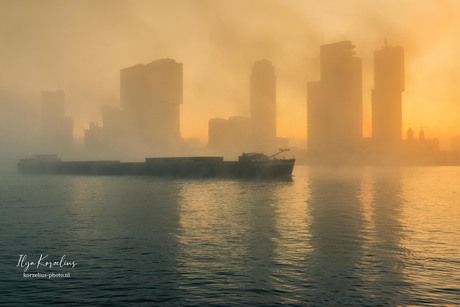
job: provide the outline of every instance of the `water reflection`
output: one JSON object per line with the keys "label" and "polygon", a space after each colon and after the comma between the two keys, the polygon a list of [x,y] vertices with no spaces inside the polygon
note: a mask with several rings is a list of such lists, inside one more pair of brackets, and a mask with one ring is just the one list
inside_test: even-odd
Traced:
{"label": "water reflection", "polygon": [[306,297],[307,301],[325,304],[342,305],[355,305],[362,304],[365,300],[361,287],[363,283],[363,277],[359,272],[363,254],[364,218],[360,199],[361,187],[361,175],[360,170],[355,170],[351,173],[342,174],[322,169],[313,169],[310,173],[310,196],[307,209],[311,217],[310,232],[311,236],[310,243],[313,249],[306,261],[308,276],[307,276],[310,287]]}
{"label": "water reflection", "polygon": [[460,222],[460,198],[458,197],[460,172],[460,167],[447,167],[425,168],[419,167],[417,168],[404,169],[402,185],[406,204],[402,214],[403,224],[406,229],[403,243],[410,251],[410,257],[407,258],[404,270],[407,280],[412,284],[411,295],[417,298],[417,302],[429,305],[460,305],[460,263],[459,259],[460,251]]}
{"label": "water reflection", "polygon": [[[239,201],[245,206],[247,206],[246,233],[243,239],[242,243],[245,247],[244,261],[241,263],[240,272],[246,272],[248,279],[245,286],[246,290],[244,301],[251,305],[258,303],[261,304],[275,303],[276,297],[271,295],[273,287],[272,282],[273,269],[276,267],[274,260],[275,252],[275,242],[278,236],[277,230],[275,226],[276,220],[275,210],[277,205],[275,197],[278,187],[276,183],[249,183],[251,184],[240,183],[239,188],[242,193]],[[272,186],[269,189],[267,185]]]}
{"label": "water reflection", "polygon": [[367,260],[371,266],[370,278],[374,283],[374,289],[379,291],[380,295],[386,298],[385,302],[393,305],[409,302],[410,286],[403,272],[410,252],[404,247],[403,242],[405,240],[406,232],[401,222],[405,201],[402,189],[400,169],[382,170],[375,169],[373,173],[372,183],[373,189],[373,204],[372,209],[373,215],[372,220],[374,228],[373,238],[369,241]]}
{"label": "water reflection", "polygon": [[189,182],[182,192],[181,199],[180,218],[181,232],[179,236],[181,247],[181,252],[179,256],[180,269],[186,280],[183,284],[185,290],[189,292],[195,290],[201,294],[193,296],[193,304],[208,303],[211,297],[213,303],[226,303],[226,297],[232,296],[236,302],[249,304],[256,303],[272,303],[278,298],[272,294],[273,287],[271,277],[276,265],[274,260],[275,254],[275,242],[279,236],[276,227],[276,214],[278,189],[286,185],[291,185],[292,182],[225,181]]}
{"label": "water reflection", "polygon": [[[126,303],[140,303],[144,302],[159,303],[177,299],[177,265],[176,260],[177,249],[176,232],[179,223],[178,208],[178,197],[181,193],[182,182],[178,181],[170,181],[153,178],[134,177],[130,178],[104,177],[72,177],[73,194],[70,203],[74,212],[72,222],[69,226],[69,231],[79,245],[78,253],[73,253],[80,263],[77,277],[83,278],[90,289],[88,295],[94,290],[101,291],[112,298],[123,297]],[[114,283],[107,283],[107,279],[112,280]]]}
{"label": "water reflection", "polygon": [[[23,176],[19,181],[3,180],[0,209],[3,217],[1,246],[6,256],[0,262],[6,273],[0,292],[8,305],[20,291],[23,305],[32,300],[42,303],[51,301],[48,293],[55,291],[54,302],[74,301],[76,305],[92,305],[99,301],[113,301],[123,305],[226,305],[230,303],[245,305],[414,305],[440,302],[447,304],[458,303],[458,228],[459,207],[457,169],[405,169],[390,172],[369,168],[359,168],[345,172],[338,170],[327,171],[304,167],[295,169],[295,180],[286,182],[219,180],[182,180],[169,178],[65,176]],[[64,254],[80,263],[73,278],[64,282],[76,295],[63,291],[56,292],[53,287],[56,283],[22,279],[10,261],[22,252],[33,253]]]}

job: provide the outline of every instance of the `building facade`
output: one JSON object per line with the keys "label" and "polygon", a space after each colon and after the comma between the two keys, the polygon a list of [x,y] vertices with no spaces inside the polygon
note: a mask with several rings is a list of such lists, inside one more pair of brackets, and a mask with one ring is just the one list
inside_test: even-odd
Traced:
{"label": "building facade", "polygon": [[65,115],[65,95],[63,91],[59,90],[55,91],[43,91],[41,94],[41,136],[42,150],[49,152],[53,152],[62,153],[63,151],[67,151],[71,149],[73,145],[73,118]]}
{"label": "building facade", "polygon": [[374,87],[372,91],[372,137],[378,150],[385,151],[398,148],[402,140],[402,95],[405,86],[404,73],[404,51],[402,47],[396,46],[390,47],[386,46],[382,49],[374,52]]}
{"label": "building facade", "polygon": [[266,60],[259,60],[253,65],[252,69],[250,85],[250,117],[253,127],[254,144],[258,149],[262,149],[272,147],[276,140],[276,79],[274,67],[270,61]]}
{"label": "building facade", "polygon": [[362,66],[361,59],[354,56],[354,47],[350,41],[343,41],[335,43],[320,46],[320,81],[307,83],[307,107],[308,151],[312,154],[318,156],[332,155],[337,156],[353,154],[359,151],[362,140]]}
{"label": "building facade", "polygon": [[180,106],[183,102],[183,65],[171,59],[160,59],[147,64],[140,64],[120,70],[120,91],[121,107],[125,117],[129,138],[133,141],[154,148],[165,151],[170,149],[179,145],[180,139]]}
{"label": "building facade", "polygon": [[254,137],[252,133],[252,122],[248,117],[240,116],[233,116],[227,119],[217,118],[210,119],[208,125],[208,149],[214,154],[222,155],[230,159],[235,159],[243,152],[250,152],[256,150],[254,142]]}

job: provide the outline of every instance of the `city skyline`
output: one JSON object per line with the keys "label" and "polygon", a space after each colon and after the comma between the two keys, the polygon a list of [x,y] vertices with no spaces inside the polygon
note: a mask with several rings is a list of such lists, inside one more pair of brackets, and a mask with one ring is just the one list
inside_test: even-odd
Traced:
{"label": "city skyline", "polygon": [[[431,165],[459,164],[459,152],[454,150],[441,150],[438,138],[427,138],[422,126],[417,139],[411,126],[406,132],[406,137],[402,138],[402,93],[405,88],[404,47],[386,45],[374,52],[374,87],[372,91],[372,138],[363,137],[362,91],[362,60],[354,52],[356,46],[349,40],[320,45],[319,60],[320,80],[306,83],[307,93],[306,98],[308,118],[306,123],[308,134],[306,151],[289,145],[289,139],[280,137],[276,133],[277,118],[276,113],[276,78],[275,67],[266,59],[256,61],[252,67],[250,82],[250,117],[234,115],[228,118],[211,118],[208,122],[208,145],[200,147],[193,139],[181,138],[180,128],[181,124],[180,106],[183,102],[183,64],[171,59],[157,59],[148,64],[137,64],[120,70],[120,108],[106,106],[102,108],[103,125],[91,122],[85,132],[85,149],[105,155],[113,151],[123,156],[137,147],[137,159],[141,153],[148,155],[176,155],[204,153],[220,155],[233,158],[243,152],[271,152],[281,147],[290,147],[300,154],[302,163],[351,164],[361,163],[370,164],[380,164],[395,163]],[[52,113],[64,114],[64,92],[42,92],[53,107]]]}
{"label": "city skyline", "polygon": [[184,306],[460,306],[460,194],[460,0],[21,0],[0,0],[0,186],[2,305],[12,306],[65,304],[69,306]]}
{"label": "city skyline", "polygon": [[[362,69],[362,59],[356,56],[351,40],[320,45],[320,81],[307,82],[307,149],[310,162],[350,158],[350,163],[370,149],[373,159],[379,156],[401,154],[407,159],[414,153],[428,155],[433,159],[440,149],[438,138],[426,140],[424,127],[420,127],[418,139],[410,125],[406,131],[402,131],[402,94],[405,82],[404,47],[385,45],[374,53],[374,87],[372,91],[372,137],[363,136]],[[154,60],[147,64],[136,64],[120,70],[120,107],[102,106],[102,124],[92,121],[84,132],[84,146],[86,150],[102,153],[114,150],[123,156],[127,147],[148,154],[170,154],[187,152],[189,145],[187,140],[196,140],[181,137],[181,125],[180,106],[183,102],[183,63],[179,63],[174,59],[167,58]],[[277,121],[276,102],[276,75],[274,65],[264,58],[253,63],[250,79],[250,117],[234,115],[227,119],[211,118],[208,123],[208,149],[215,153],[230,157],[245,151],[271,151],[276,147],[289,145],[289,138],[279,137],[276,132]],[[73,133],[73,118],[65,115],[65,93],[61,90],[41,92],[41,150],[53,150],[63,153],[71,153],[75,137]],[[368,139],[373,143],[364,143]],[[456,150],[454,143],[451,148]]]}
{"label": "city skyline", "polygon": [[[184,103],[181,107],[181,133],[184,138],[200,138],[205,145],[207,137],[207,122],[210,117],[250,116],[248,87],[251,67],[257,59],[268,58],[277,69],[277,83],[278,135],[289,137],[295,145],[305,144],[307,132],[305,125],[307,114],[305,99],[305,84],[319,79],[317,49],[319,45],[350,39],[356,47],[356,54],[363,60],[363,137],[371,137],[371,91],[373,87],[373,53],[384,45],[386,39],[390,45],[404,46],[406,61],[406,88],[403,94],[403,132],[411,126],[415,131],[423,126],[427,136],[440,138],[444,149],[449,147],[449,137],[460,135],[460,91],[455,88],[460,65],[455,56],[460,45],[451,39],[460,11],[458,3],[451,1],[430,2],[422,1],[415,6],[411,2],[395,1],[369,4],[365,1],[352,1],[354,5],[331,2],[320,4],[293,1],[279,2],[253,1],[247,4],[224,1],[181,4],[140,1],[133,4],[111,1],[111,11],[101,15],[108,3],[103,1],[96,3],[81,1],[71,7],[67,4],[55,1],[24,1],[22,6],[2,1],[2,12],[9,12],[19,19],[14,21],[6,16],[1,20],[4,30],[14,25],[21,40],[3,31],[4,45],[0,58],[0,63],[4,73],[0,77],[1,92],[28,107],[36,109],[37,94],[45,89],[60,89],[66,91],[68,114],[74,117],[76,137],[81,140],[90,121],[102,123],[101,106],[106,105],[116,107],[120,106],[118,70],[136,63],[147,63],[154,59],[170,57],[184,64]],[[87,38],[82,16],[88,16],[85,20],[94,30],[97,38]],[[182,7],[182,24],[174,24],[169,18]],[[44,8],[42,17],[34,14],[38,7]],[[109,30],[115,21],[121,32]],[[156,12],[164,12],[164,17],[154,19]],[[257,18],[249,12],[259,8]],[[274,24],[284,24],[278,30]],[[426,22],[428,17],[435,22]],[[198,27],[187,27],[194,23]],[[9,106],[4,106],[7,114]]]}

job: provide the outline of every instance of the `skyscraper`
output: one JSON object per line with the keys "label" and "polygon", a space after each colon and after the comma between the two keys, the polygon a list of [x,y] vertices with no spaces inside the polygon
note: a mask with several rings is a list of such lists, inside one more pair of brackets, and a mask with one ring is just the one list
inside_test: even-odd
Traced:
{"label": "skyscraper", "polygon": [[396,46],[390,47],[386,46],[382,49],[374,52],[374,88],[372,92],[372,136],[376,145],[379,150],[387,150],[391,148],[396,148],[401,141],[402,129],[402,93],[404,90],[404,51],[402,47]]}
{"label": "skyscraper", "polygon": [[343,41],[335,43],[322,45],[320,49],[320,81],[307,83],[307,90],[308,151],[314,154],[326,154],[341,155],[352,154],[356,152],[362,139],[362,66],[361,59],[354,56],[354,47],[350,41]]}
{"label": "skyscraper", "polygon": [[180,136],[180,105],[183,101],[183,65],[171,59],[160,59],[147,64],[140,64],[120,70],[120,84],[121,106],[126,117],[132,139],[145,145],[159,149],[169,149],[179,144]]}
{"label": "skyscraper", "polygon": [[256,147],[263,148],[274,144],[276,136],[276,80],[274,68],[271,62],[267,60],[258,60],[252,67],[250,95],[250,116],[253,127],[254,140]]}
{"label": "skyscraper", "polygon": [[41,92],[41,131],[42,145],[46,151],[53,152],[59,152],[64,150],[68,150],[72,147],[73,141],[73,120],[70,116],[65,116],[65,95],[63,91],[58,90],[54,92],[46,91]]}
{"label": "skyscraper", "polygon": [[214,118],[209,120],[208,131],[209,142],[208,147],[211,151],[217,154],[223,155],[231,159],[235,159],[243,152],[253,151],[256,150],[253,143],[254,139],[251,132],[252,122],[249,118],[242,116],[233,116],[228,119]]}

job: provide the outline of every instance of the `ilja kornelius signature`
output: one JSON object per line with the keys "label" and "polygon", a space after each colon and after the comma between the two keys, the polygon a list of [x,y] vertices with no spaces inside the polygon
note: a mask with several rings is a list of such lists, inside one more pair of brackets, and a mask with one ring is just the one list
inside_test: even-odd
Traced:
{"label": "ilja kornelius signature", "polygon": [[47,268],[51,269],[56,267],[63,268],[74,268],[78,263],[74,261],[70,261],[66,259],[66,255],[62,255],[59,259],[54,260],[50,259],[48,254],[46,255],[40,254],[40,256],[37,260],[33,261],[34,260],[30,260],[26,254],[20,254],[16,267],[19,267],[23,268],[23,272],[27,272],[29,269],[34,267],[38,269],[41,268]]}

